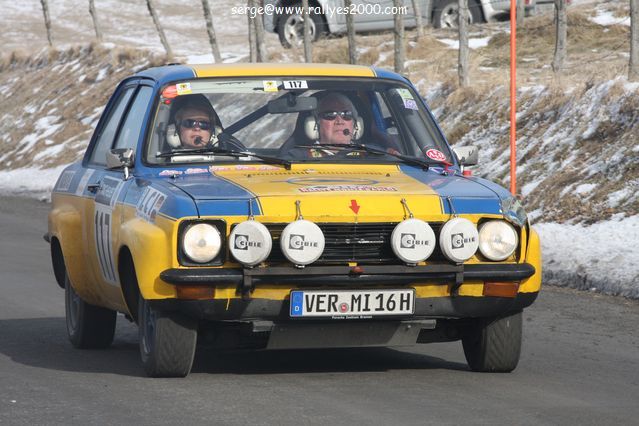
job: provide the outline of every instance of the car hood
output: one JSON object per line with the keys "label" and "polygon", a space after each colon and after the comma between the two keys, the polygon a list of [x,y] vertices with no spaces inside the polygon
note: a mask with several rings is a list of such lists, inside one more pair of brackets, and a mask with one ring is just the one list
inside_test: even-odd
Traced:
{"label": "car hood", "polygon": [[433,219],[442,214],[500,214],[500,199],[496,192],[476,180],[453,174],[445,174],[440,170],[423,170],[412,166],[380,165],[299,166],[295,164],[291,170],[270,166],[226,166],[210,167],[210,173],[189,176],[184,175],[170,182],[194,199],[201,216],[224,214],[224,210],[228,211],[227,215],[240,215],[252,213],[270,217],[294,217],[298,214],[295,202],[299,201],[300,213],[307,217],[322,218],[357,217],[400,218],[409,214],[404,205],[416,216]]}

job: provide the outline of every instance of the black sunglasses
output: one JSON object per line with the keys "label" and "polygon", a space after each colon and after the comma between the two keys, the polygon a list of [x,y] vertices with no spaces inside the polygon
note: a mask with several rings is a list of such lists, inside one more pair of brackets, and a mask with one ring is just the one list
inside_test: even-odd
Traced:
{"label": "black sunglasses", "polygon": [[191,129],[197,127],[202,130],[203,130],[207,131],[211,129],[211,124],[209,121],[197,120],[189,119],[185,119],[180,121],[180,126],[186,128]]}
{"label": "black sunglasses", "polygon": [[324,119],[325,120],[332,121],[336,119],[338,115],[344,120],[347,121],[351,121],[353,118],[353,112],[349,110],[344,110],[346,111],[328,111],[322,112],[319,114],[320,118]]}

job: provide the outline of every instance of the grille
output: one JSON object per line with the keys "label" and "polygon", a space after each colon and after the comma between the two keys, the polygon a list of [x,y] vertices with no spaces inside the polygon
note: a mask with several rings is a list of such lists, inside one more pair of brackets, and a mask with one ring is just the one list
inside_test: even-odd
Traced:
{"label": "grille", "polygon": [[[394,254],[391,245],[391,235],[396,223],[337,224],[333,223],[317,223],[324,234],[325,240],[325,248],[323,254],[314,264],[325,264],[351,262],[366,263],[402,263]],[[287,224],[266,224],[273,238],[273,249],[267,261],[274,262],[283,262],[287,261],[280,248],[280,235]],[[430,223],[435,235],[439,235],[441,224],[437,223]],[[435,260],[442,255],[437,247],[429,259]]]}

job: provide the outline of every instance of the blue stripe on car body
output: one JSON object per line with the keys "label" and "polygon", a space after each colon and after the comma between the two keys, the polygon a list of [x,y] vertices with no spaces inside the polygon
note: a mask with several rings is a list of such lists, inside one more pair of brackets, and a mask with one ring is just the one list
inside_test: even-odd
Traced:
{"label": "blue stripe on car body", "polygon": [[[400,165],[400,170],[407,175],[428,186],[438,193],[442,199],[442,209],[444,213],[451,214],[455,213],[460,214],[501,214],[501,210],[500,199],[497,193],[491,188],[478,182],[474,182],[466,177],[453,174],[446,175],[437,173],[431,169],[426,171],[416,167],[407,165]],[[452,210],[449,201],[452,201],[453,208]]]}

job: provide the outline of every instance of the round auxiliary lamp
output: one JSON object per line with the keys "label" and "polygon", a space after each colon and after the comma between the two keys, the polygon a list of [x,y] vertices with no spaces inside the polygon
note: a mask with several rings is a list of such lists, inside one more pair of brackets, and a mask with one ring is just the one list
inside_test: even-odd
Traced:
{"label": "round auxiliary lamp", "polygon": [[446,258],[456,263],[461,263],[471,258],[477,251],[479,244],[479,237],[477,229],[473,223],[467,219],[458,217],[452,219],[445,223],[440,232],[440,237],[439,241],[441,249]]}
{"label": "round auxiliary lamp", "polygon": [[247,220],[235,226],[229,237],[229,248],[231,253],[236,260],[244,265],[251,267],[256,265],[267,259],[270,254],[272,247],[272,238],[270,233],[266,227],[261,223],[254,220]]}
{"label": "round auxiliary lamp", "polygon": [[280,239],[280,246],[283,253],[289,261],[298,266],[306,266],[316,261],[322,255],[325,245],[325,240],[324,235],[319,226],[312,222],[302,219],[290,223],[283,229]]}
{"label": "round auxiliary lamp", "polygon": [[419,219],[411,218],[399,223],[394,229],[391,235],[391,246],[396,256],[406,263],[413,265],[425,260],[433,253],[436,243],[436,238],[434,232],[428,223]]}

